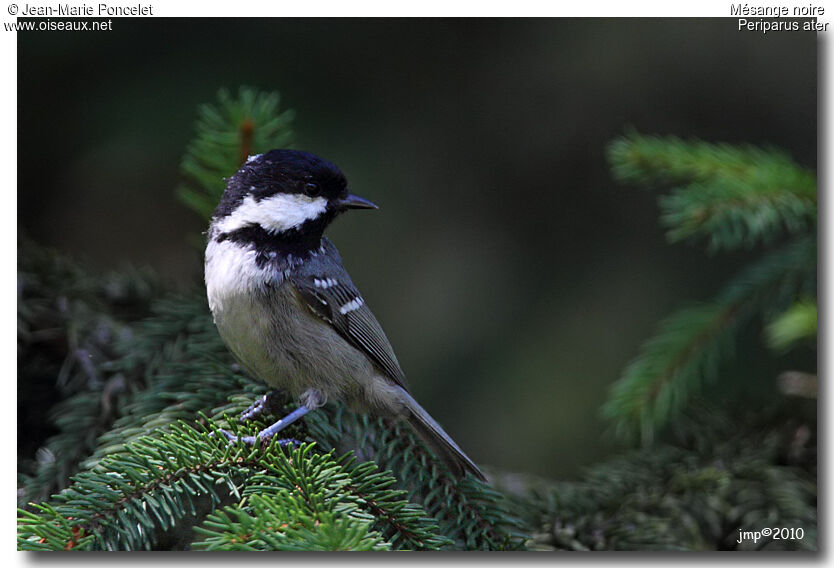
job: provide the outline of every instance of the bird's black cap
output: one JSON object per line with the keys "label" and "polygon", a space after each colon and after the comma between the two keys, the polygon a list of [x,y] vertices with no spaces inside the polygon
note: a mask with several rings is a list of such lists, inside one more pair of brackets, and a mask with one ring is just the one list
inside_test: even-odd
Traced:
{"label": "bird's black cap", "polygon": [[309,152],[286,149],[276,149],[257,156],[251,156],[228,181],[226,190],[214,214],[214,218],[221,218],[233,212],[246,196],[250,195],[257,201],[279,193],[289,193],[321,195],[329,199],[343,198],[347,196],[347,179],[336,165]]}

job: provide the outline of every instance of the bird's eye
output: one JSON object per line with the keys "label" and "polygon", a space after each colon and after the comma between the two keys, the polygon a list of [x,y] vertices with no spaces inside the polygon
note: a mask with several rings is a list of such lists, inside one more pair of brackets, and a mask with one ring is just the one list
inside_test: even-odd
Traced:
{"label": "bird's eye", "polygon": [[315,183],[306,183],[303,188],[305,195],[311,197],[315,197],[319,195],[321,191],[319,186]]}

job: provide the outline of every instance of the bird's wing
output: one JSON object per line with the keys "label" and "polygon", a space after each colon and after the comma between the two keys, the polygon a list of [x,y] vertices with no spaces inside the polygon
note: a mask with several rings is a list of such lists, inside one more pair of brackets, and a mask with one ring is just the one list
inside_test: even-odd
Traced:
{"label": "bird's wing", "polygon": [[289,279],[313,313],[330,325],[351,344],[369,357],[383,373],[398,385],[407,390],[407,383],[393,350],[382,328],[367,305],[342,265],[338,253],[332,243],[325,241],[325,253],[319,262],[306,263],[302,268],[291,273]]}

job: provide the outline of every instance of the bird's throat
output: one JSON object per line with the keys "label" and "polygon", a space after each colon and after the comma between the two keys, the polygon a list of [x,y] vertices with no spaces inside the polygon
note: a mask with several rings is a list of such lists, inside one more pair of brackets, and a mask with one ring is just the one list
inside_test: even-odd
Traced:
{"label": "bird's throat", "polygon": [[255,259],[259,269],[271,263],[280,269],[287,267],[295,262],[302,261],[321,249],[323,232],[326,224],[316,221],[311,221],[291,230],[277,233],[270,232],[258,225],[251,225],[226,233],[219,234],[214,238],[219,242],[230,241],[242,246],[249,247],[257,253]]}

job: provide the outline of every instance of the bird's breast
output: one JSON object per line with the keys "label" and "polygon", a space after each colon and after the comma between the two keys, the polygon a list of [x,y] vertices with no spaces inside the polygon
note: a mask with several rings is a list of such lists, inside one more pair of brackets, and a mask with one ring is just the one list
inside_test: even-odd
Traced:
{"label": "bird's breast", "polygon": [[346,341],[328,324],[312,313],[291,283],[278,274],[267,280],[263,270],[256,267],[254,257],[235,255],[233,251],[223,250],[227,242],[210,244],[206,257],[206,283],[209,304],[220,336],[248,373],[275,388],[284,388],[297,395],[310,388],[320,390],[326,397],[349,400],[360,396],[366,386],[378,373],[366,356]]}

